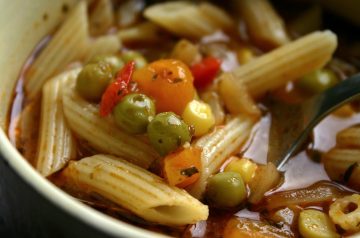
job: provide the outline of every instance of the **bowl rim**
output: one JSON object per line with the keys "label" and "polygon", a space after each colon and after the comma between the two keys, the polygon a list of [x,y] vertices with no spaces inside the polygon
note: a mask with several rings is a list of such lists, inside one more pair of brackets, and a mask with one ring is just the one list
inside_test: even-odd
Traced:
{"label": "bowl rim", "polygon": [[165,235],[151,231],[145,229],[125,222],[111,217],[84,204],[78,201],[40,175],[27,161],[12,144],[5,133],[3,129],[0,129],[0,153],[9,166],[30,186],[54,205],[76,218],[108,235],[116,237],[131,237],[152,238],[156,237],[161,238],[170,237]]}

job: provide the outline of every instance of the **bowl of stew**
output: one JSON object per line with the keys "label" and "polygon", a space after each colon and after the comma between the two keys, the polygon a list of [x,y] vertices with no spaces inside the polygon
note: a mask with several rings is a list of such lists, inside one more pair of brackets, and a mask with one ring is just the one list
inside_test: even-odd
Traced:
{"label": "bowl of stew", "polygon": [[333,1],[323,3],[252,0],[230,1],[150,1],[138,0],[120,1],[104,0],[82,1],[70,0],[53,2],[39,0],[0,3],[0,40],[0,67],[2,74],[0,93],[0,175],[0,232],[10,237],[225,237],[294,237],[315,238],[358,237],[360,231],[360,108],[357,100],[343,106],[327,117],[316,127],[300,151],[279,170],[276,166],[281,157],[282,144],[288,143],[286,134],[297,129],[300,116],[293,111],[296,107],[311,97],[321,93],[360,71],[359,20],[353,10],[360,7],[355,1],[341,6]]}

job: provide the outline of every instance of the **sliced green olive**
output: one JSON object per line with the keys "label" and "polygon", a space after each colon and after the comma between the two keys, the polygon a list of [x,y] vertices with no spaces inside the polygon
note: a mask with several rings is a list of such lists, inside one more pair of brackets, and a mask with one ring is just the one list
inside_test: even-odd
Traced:
{"label": "sliced green olive", "polygon": [[165,113],[160,113],[156,115],[154,119],[149,123],[147,130],[148,136],[153,147],[157,150],[160,155],[165,155],[172,151],[173,151],[186,142],[190,142],[191,138],[191,134],[188,125],[179,118],[175,113],[169,112],[163,112]]}
{"label": "sliced green olive", "polygon": [[76,89],[79,94],[86,99],[90,101],[94,101],[96,102],[100,101],[102,95],[105,90],[110,82],[113,76],[112,74],[112,70],[109,64],[104,62],[100,62],[98,63],[94,63],[85,65],[81,72],[79,74],[76,81]]}
{"label": "sliced green olive", "polygon": [[122,99],[115,107],[113,113],[115,120],[116,124],[121,128],[126,131],[133,134],[137,134],[146,132],[147,127],[150,121],[155,115],[155,107],[154,103],[150,98],[143,94],[129,94]]}
{"label": "sliced green olive", "polygon": [[241,175],[235,172],[222,172],[213,176],[209,179],[207,187],[206,196],[210,204],[213,206],[221,208],[230,208],[238,206],[247,198],[247,194],[245,186]]}
{"label": "sliced green olive", "polygon": [[112,56],[97,56],[93,58],[89,61],[90,64],[93,63],[105,62],[109,64],[111,67],[113,75],[114,74],[115,74],[124,66],[124,62],[123,61],[120,57],[114,55]]}
{"label": "sliced green olive", "polygon": [[336,75],[331,71],[326,69],[321,69],[313,72],[305,76],[298,81],[297,84],[299,87],[311,93],[320,93],[337,84],[339,80],[338,79]]}
{"label": "sliced green olive", "polygon": [[133,51],[125,51],[121,56],[122,60],[126,63],[127,63],[132,60],[134,60],[136,65],[137,70],[138,69],[143,68],[146,64],[147,66],[147,61],[140,53]]}

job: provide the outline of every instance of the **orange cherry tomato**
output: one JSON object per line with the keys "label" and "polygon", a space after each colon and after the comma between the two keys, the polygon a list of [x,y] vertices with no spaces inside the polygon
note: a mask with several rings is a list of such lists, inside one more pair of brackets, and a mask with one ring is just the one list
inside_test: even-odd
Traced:
{"label": "orange cherry tomato", "polygon": [[193,85],[193,77],[191,71],[185,64],[178,60],[168,59],[155,61],[145,67],[135,71],[133,75],[133,80],[137,83],[139,91],[154,99],[156,106],[157,112],[163,112],[172,111],[179,115],[181,115],[186,106],[195,96],[195,89]]}

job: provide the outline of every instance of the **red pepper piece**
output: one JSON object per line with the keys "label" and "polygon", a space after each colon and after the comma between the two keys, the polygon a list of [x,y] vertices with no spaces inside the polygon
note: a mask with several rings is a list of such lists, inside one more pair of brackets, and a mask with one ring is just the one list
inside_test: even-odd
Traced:
{"label": "red pepper piece", "polygon": [[221,63],[222,62],[218,59],[213,57],[208,57],[204,59],[199,63],[195,64],[190,68],[194,77],[194,84],[196,88],[203,88],[210,84],[215,78],[220,69]]}
{"label": "red pepper piece", "polygon": [[123,97],[129,93],[129,89],[128,86],[135,68],[135,61],[130,61],[118,72],[116,76],[115,81],[110,84],[109,85],[102,96],[100,104],[100,116],[104,117],[108,116],[116,105]]}

